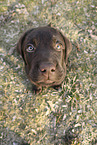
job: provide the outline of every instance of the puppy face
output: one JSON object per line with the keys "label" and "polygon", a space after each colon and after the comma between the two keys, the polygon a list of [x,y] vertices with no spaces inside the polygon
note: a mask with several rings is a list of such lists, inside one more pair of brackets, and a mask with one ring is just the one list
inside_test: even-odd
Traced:
{"label": "puppy face", "polygon": [[22,57],[25,63],[25,69],[27,74],[29,78],[32,83],[39,87],[42,86],[56,86],[61,84],[65,77],[66,71],[66,65],[69,52],[70,54],[71,48],[71,44],[69,40],[64,36],[61,33],[61,32],[51,27],[47,26],[45,27],[40,27],[29,30],[23,34],[23,35],[20,39],[17,45],[17,50],[20,54]]}

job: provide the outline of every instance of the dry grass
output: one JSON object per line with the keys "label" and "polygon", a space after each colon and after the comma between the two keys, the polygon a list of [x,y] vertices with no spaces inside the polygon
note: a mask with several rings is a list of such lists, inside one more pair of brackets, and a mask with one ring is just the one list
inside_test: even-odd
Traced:
{"label": "dry grass", "polygon": [[[15,0],[11,1],[6,1],[2,0],[0,7],[1,10],[0,15],[0,28],[1,26],[0,47],[1,55],[0,59],[1,67],[0,71],[1,71],[0,85],[1,89],[0,98],[1,96],[1,126],[0,133],[1,145],[19,145],[27,142],[31,145],[46,145],[46,144],[50,145],[77,144],[88,145],[97,144],[97,91],[96,87],[97,73],[97,62],[96,58],[97,54],[97,48],[96,44],[97,36],[96,25],[97,27],[96,18],[96,10],[95,1],[72,1],[63,0],[57,1],[58,0],[48,1],[44,0],[40,1],[33,0],[33,2],[28,0],[26,1],[19,0],[16,2]],[[39,95],[34,95],[31,90],[31,84],[27,78],[25,72],[23,68],[23,63],[21,58],[17,54],[15,49],[15,45],[21,34],[26,30],[30,28],[40,26],[47,25],[50,21],[53,26],[59,29],[74,43],[76,42],[81,47],[79,52],[73,44],[73,49],[71,54],[69,58],[70,63],[67,71],[67,75],[62,87],[59,91],[56,91],[51,88],[46,89]]]}

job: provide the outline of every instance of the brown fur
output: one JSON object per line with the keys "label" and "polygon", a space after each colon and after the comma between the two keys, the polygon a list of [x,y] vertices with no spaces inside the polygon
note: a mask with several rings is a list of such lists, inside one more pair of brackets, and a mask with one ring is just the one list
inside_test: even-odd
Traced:
{"label": "brown fur", "polygon": [[72,49],[71,43],[70,42],[60,31],[56,29],[51,27],[49,25],[45,27],[40,27],[31,29],[25,32],[21,37],[17,44],[17,50],[18,52],[22,57],[25,63],[25,69],[29,79],[34,85],[33,90],[37,93],[41,91],[42,86],[52,86],[56,88],[57,87],[62,83],[65,77],[66,71],[66,65],[68,57],[69,54]]}

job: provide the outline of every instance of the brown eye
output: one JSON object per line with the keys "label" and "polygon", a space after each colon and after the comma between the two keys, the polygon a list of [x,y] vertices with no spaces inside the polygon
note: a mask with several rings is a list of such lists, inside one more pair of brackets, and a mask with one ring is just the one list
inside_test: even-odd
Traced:
{"label": "brown eye", "polygon": [[29,45],[26,50],[28,52],[34,52],[35,50],[34,46],[33,45]]}

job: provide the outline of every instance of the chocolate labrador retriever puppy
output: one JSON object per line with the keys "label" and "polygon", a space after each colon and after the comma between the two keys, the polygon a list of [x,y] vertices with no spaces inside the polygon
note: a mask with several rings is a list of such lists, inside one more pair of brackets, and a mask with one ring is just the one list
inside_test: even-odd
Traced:
{"label": "chocolate labrador retriever puppy", "polygon": [[24,33],[17,44],[17,50],[18,52],[22,57],[24,61],[25,65],[25,69],[29,79],[34,84],[33,89],[34,92],[37,93],[41,92],[43,86],[53,86],[54,88],[58,88],[58,86],[60,86],[64,79],[66,74],[66,67],[68,56],[72,48],[70,41],[58,30],[48,25],[49,26],[34,28],[29,30]]}

